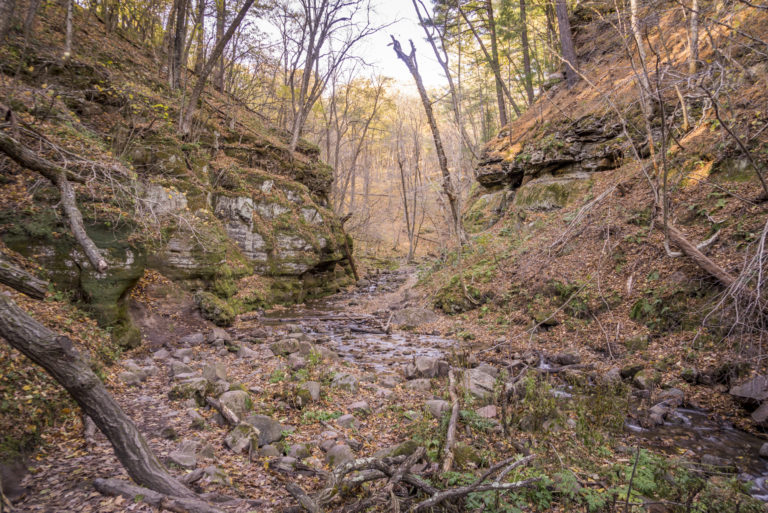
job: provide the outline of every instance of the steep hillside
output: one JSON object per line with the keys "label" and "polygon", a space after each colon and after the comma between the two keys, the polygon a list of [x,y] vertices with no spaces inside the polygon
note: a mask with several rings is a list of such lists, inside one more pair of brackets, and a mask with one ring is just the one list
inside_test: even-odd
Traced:
{"label": "steep hillside", "polygon": [[[290,303],[336,291],[352,282],[346,256],[349,245],[339,221],[326,205],[333,171],[318,159],[318,148],[302,142],[293,156],[287,149],[287,136],[264,125],[258,114],[211,89],[203,95],[192,136],[182,140],[175,131],[184,95],[169,89],[153,51],[116,34],[106,35],[100,21],[85,11],[76,10],[75,54],[66,60],[56,52],[62,47],[61,6],[45,4],[29,42],[19,30],[0,52],[0,90],[15,118],[14,137],[53,162],[66,164],[83,182],[76,189],[88,232],[109,262],[109,271],[100,274],[88,263],[57,211],[58,191],[34,172],[23,170],[5,157],[0,160],[3,195],[0,201],[0,238],[6,246],[43,266],[58,289],[86,305],[124,348],[137,345],[140,335],[127,312],[127,299],[133,286],[150,268],[192,290],[204,315],[220,325],[229,325],[237,313],[277,303]],[[184,77],[190,88],[197,77]]]}
{"label": "steep hillside", "polygon": [[[435,307],[454,317],[448,323],[486,358],[530,352],[552,354],[565,350],[574,351],[597,371],[586,373],[591,380],[621,370],[643,371],[634,391],[641,395],[672,387],[684,389],[688,403],[736,415],[740,423],[764,426],[765,418],[743,419],[745,412],[726,392],[752,372],[765,371],[759,322],[731,299],[730,291],[687,256],[665,251],[663,231],[653,224],[664,217],[654,194],[663,195],[664,167],[668,170],[669,223],[695,244],[717,236],[704,250],[709,258],[735,278],[754,254],[766,220],[763,190],[748,157],[763,171],[768,154],[767,115],[768,62],[756,35],[767,33],[767,17],[743,6],[735,8],[727,26],[711,30],[701,49],[701,61],[727,64],[705,68],[687,81],[687,30],[683,10],[667,4],[649,7],[640,15],[647,28],[649,81],[653,92],[647,124],[640,95],[637,51],[621,28],[628,19],[617,16],[607,4],[585,4],[576,13],[574,27],[582,80],[571,89],[555,79],[529,110],[487,145],[477,170],[477,180],[465,214],[466,225],[475,235],[472,244],[424,271],[422,282]],[[749,157],[721,125],[708,94],[716,90],[720,116],[749,148]],[[749,34],[732,27],[743,26],[749,18]],[[663,135],[671,142],[662,147]]]}

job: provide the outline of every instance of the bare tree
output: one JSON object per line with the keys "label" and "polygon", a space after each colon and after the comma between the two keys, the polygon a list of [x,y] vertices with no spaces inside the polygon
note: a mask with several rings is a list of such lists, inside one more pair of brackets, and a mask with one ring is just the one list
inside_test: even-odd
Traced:
{"label": "bare tree", "polygon": [[192,120],[197,108],[197,103],[204,88],[208,77],[222,54],[225,47],[251,7],[255,0],[245,0],[244,4],[224,34],[222,38],[218,39],[206,63],[203,68],[191,93],[186,106],[182,111],[180,118],[179,132],[183,135],[189,135],[191,130]]}
{"label": "bare tree", "polygon": [[[304,126],[311,110],[322,94],[331,76],[351,57],[350,51],[360,41],[379,30],[373,25],[370,17],[371,6],[369,1],[361,2],[350,0],[299,0],[300,13],[291,15],[300,22],[295,35],[291,39],[295,50],[289,61],[288,84],[291,94],[293,118],[291,128],[290,150],[295,151]],[[366,17],[362,20],[357,20],[361,15]]]}
{"label": "bare tree", "polygon": [[392,46],[398,58],[404,62],[414,79],[423,105],[432,134],[442,178],[442,188],[449,203],[454,232],[461,244],[466,243],[466,234],[463,228],[458,201],[458,195],[456,194],[439,130],[432,106],[421,77],[416,59],[416,50],[414,44],[410,41],[411,50],[408,55],[403,51],[400,43],[394,36],[390,36],[392,40]]}
{"label": "bare tree", "polygon": [[523,59],[524,84],[529,106],[534,103],[533,78],[531,68],[530,51],[529,47],[527,21],[526,14],[526,4],[525,0],[519,0],[520,10],[520,26],[521,48]]}
{"label": "bare tree", "polygon": [[[226,0],[215,0],[216,8],[216,40],[221,42],[224,38],[226,23]],[[215,61],[215,74],[213,82],[216,89],[221,92],[224,92],[224,84],[225,68],[223,50],[220,55]]]}

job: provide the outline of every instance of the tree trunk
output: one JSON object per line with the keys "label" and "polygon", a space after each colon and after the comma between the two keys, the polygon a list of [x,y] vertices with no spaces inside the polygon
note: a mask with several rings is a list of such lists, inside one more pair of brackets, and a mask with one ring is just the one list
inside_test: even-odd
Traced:
{"label": "tree trunk", "polygon": [[697,70],[699,55],[698,33],[699,33],[699,0],[692,0],[690,22],[689,47],[689,74],[695,74]]}
{"label": "tree trunk", "polygon": [[13,23],[13,17],[17,0],[0,0],[0,44],[4,43],[6,37]]}
{"label": "tree trunk", "polygon": [[182,64],[186,38],[187,18],[187,7],[190,0],[178,0],[178,7],[176,11],[176,18],[172,49],[169,56],[169,84],[172,89],[179,89],[181,82]]}
{"label": "tree trunk", "polygon": [[531,66],[530,54],[526,16],[526,7],[525,0],[519,0],[520,7],[521,41],[523,60],[524,84],[529,106],[532,105],[534,101],[534,96]]}
{"label": "tree trunk", "polygon": [[505,127],[508,123],[508,119],[505,99],[504,98],[504,85],[501,77],[498,50],[498,46],[496,34],[495,21],[493,10],[493,5],[491,0],[485,0],[485,7],[488,19],[488,24],[491,49],[491,65],[494,71],[497,103],[498,104],[500,127]]}
{"label": "tree trunk", "polygon": [[202,71],[205,61],[204,34],[205,36],[205,0],[198,0],[198,4],[197,25],[198,29],[196,42],[197,48],[194,69],[195,74],[199,76]]}
{"label": "tree trunk", "polygon": [[562,58],[565,62],[565,70],[566,80],[569,87],[574,85],[578,80],[578,66],[572,37],[572,33],[569,21],[566,0],[555,0],[555,10],[559,28]]}
{"label": "tree trunk", "polygon": [[[226,0],[216,0],[216,36],[217,42],[223,40],[225,31],[226,19]],[[224,81],[225,67],[223,53],[223,48],[220,56],[216,56],[216,70],[213,82],[216,89],[221,92],[224,92]]]}
{"label": "tree trunk", "polygon": [[255,0],[245,0],[244,4],[227,30],[222,37],[218,40],[196,83],[194,88],[191,93],[186,107],[183,111],[180,120],[180,125],[179,130],[182,135],[188,135],[191,129],[192,119],[197,107],[197,103],[204,88],[208,75],[210,74],[228,42],[252,5]]}
{"label": "tree trunk", "polygon": [[458,203],[458,197],[454,190],[452,179],[435,116],[432,109],[432,105],[425,88],[419,71],[415,55],[415,47],[411,41],[411,54],[405,54],[399,42],[393,35],[391,37],[394,50],[399,59],[405,63],[414,79],[422,102],[433,137],[439,164],[443,179],[442,187],[449,203],[455,234],[462,245],[466,242],[466,235],[462,225]]}
{"label": "tree trunk", "polygon": [[25,294],[31,298],[41,300],[45,298],[47,291],[48,283],[25,271],[15,266],[8,261],[0,253],[0,282]]}
{"label": "tree trunk", "polygon": [[69,59],[72,53],[73,35],[73,20],[74,0],[66,0],[66,10],[65,33],[65,41],[64,58]]}
{"label": "tree trunk", "polygon": [[[641,67],[639,75],[639,79],[644,91],[643,95],[650,95],[650,87],[647,75],[646,60],[646,54],[638,19],[638,0],[630,0],[630,24],[633,35],[638,51]],[[646,111],[646,115],[648,115],[649,111],[647,107],[647,101],[643,101],[643,106]]]}
{"label": "tree trunk", "polygon": [[104,385],[74,348],[69,338],[57,335],[49,329],[36,321],[22,310],[8,296],[0,295],[0,335],[13,347],[42,367],[61,385],[65,388],[82,409],[94,422],[110,441],[117,457],[135,482],[152,490],[175,497],[194,498],[194,494],[169,474],[152,453],[136,426],[109,394]]}

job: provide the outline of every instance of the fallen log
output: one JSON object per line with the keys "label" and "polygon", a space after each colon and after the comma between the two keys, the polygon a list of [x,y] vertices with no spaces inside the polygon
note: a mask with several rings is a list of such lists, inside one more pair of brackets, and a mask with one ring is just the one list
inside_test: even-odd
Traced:
{"label": "fallen log", "polygon": [[41,300],[45,298],[48,287],[48,282],[44,281],[16,266],[7,260],[0,253],[0,282],[34,299]]}
{"label": "fallen log", "polygon": [[224,513],[222,510],[204,501],[194,498],[188,498],[174,497],[161,493],[120,480],[119,479],[95,479],[94,484],[95,489],[105,495],[122,497],[132,501],[139,500],[157,508],[168,510],[177,513]]}

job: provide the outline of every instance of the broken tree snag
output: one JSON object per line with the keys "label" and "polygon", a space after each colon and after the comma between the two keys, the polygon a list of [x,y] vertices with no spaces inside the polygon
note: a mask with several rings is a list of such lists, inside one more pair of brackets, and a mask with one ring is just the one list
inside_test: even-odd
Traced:
{"label": "broken tree snag", "polygon": [[[666,227],[669,238],[683,253],[694,261],[699,266],[721,282],[725,287],[729,287],[735,282],[735,278],[705,255],[694,245],[688,241],[680,231],[669,223]],[[663,232],[665,228],[664,223],[660,220],[656,220],[655,224],[657,228]]]}
{"label": "broken tree snag", "polygon": [[221,509],[215,507],[202,500],[191,498],[182,498],[174,497],[116,479],[95,479],[94,484],[96,490],[105,495],[114,496],[121,496],[132,501],[140,499],[141,501],[158,508],[176,513],[224,513]]}
{"label": "broken tree snag", "polygon": [[69,222],[70,230],[90,262],[98,272],[103,272],[107,269],[108,265],[96,246],[87,234],[84,227],[82,215],[76,204],[74,189],[69,180],[69,176],[73,173],[39,156],[12,138],[0,132],[0,149],[21,166],[39,173],[49,180],[58,187],[61,195],[61,207]]}
{"label": "broken tree snag", "polygon": [[117,457],[130,476],[136,483],[166,495],[183,498],[196,498],[195,494],[170,475],[155,457],[136,426],[115,401],[87,363],[74,348],[68,337],[59,336],[38,322],[21,309],[8,297],[0,294],[0,335],[13,347],[46,370],[72,397],[110,441]]}
{"label": "broken tree snag", "polygon": [[456,391],[456,387],[454,371],[450,369],[449,374],[449,390],[452,406],[451,415],[447,431],[442,469],[443,473],[450,471],[453,463],[454,457],[453,446],[455,445],[456,433],[456,426],[459,413],[459,402],[458,395]]}
{"label": "broken tree snag", "polygon": [[47,291],[48,283],[27,272],[11,263],[0,253],[0,282],[34,299],[41,300],[45,298]]}

